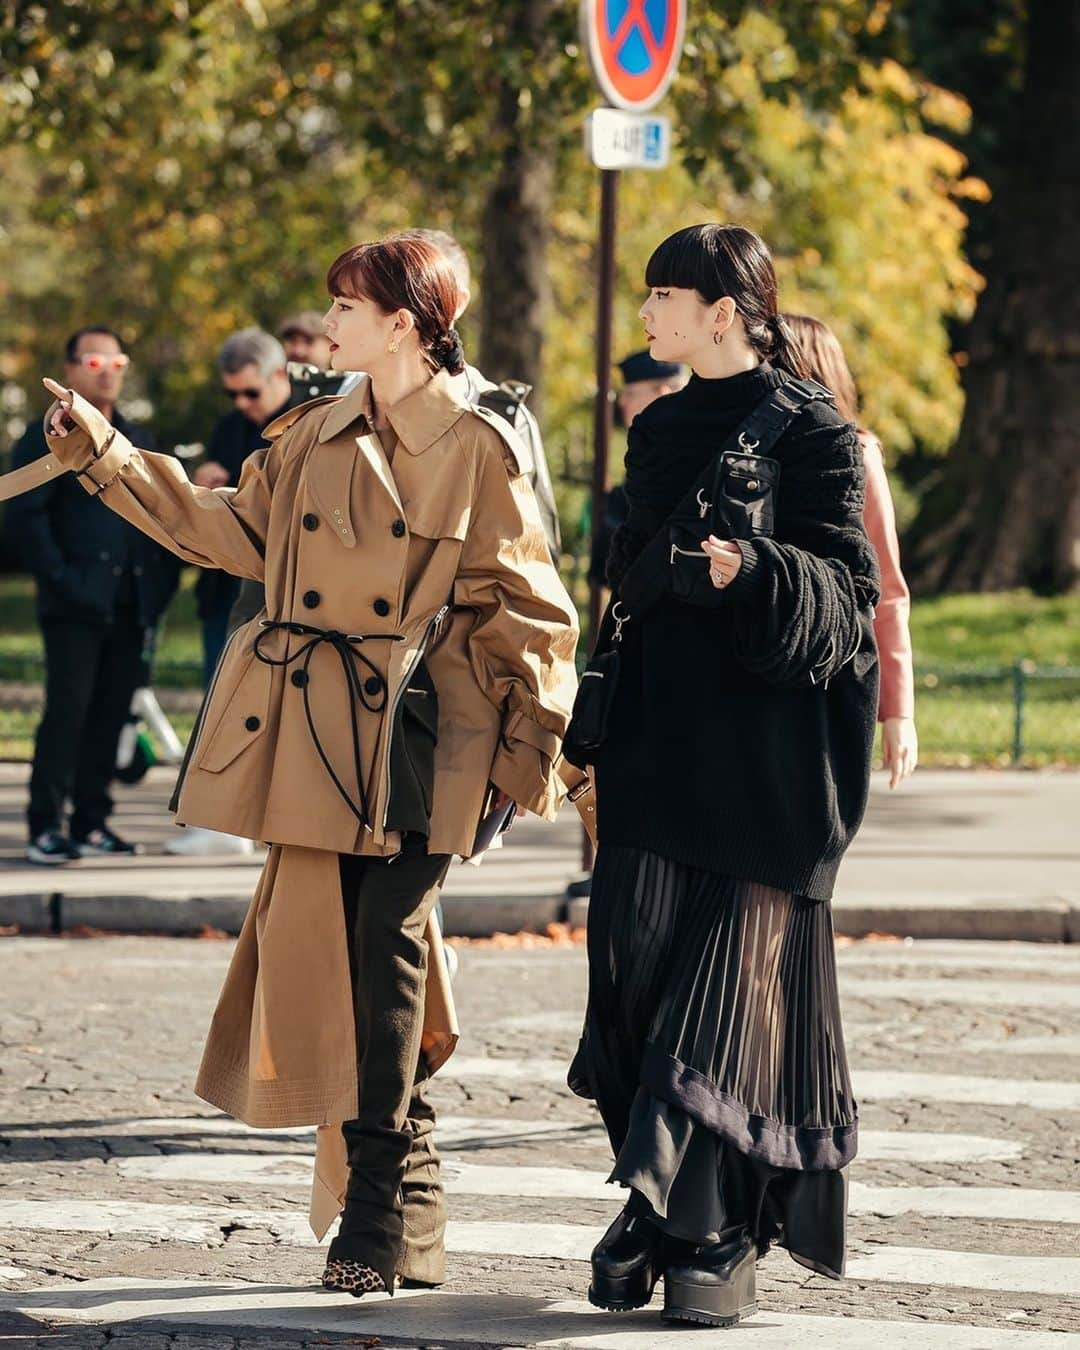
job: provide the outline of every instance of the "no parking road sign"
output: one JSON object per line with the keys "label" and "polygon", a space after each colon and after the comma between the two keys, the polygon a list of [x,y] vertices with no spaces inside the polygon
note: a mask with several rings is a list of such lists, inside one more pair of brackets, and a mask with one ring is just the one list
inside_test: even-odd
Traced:
{"label": "no parking road sign", "polygon": [[681,55],[686,19],[686,0],[582,0],[582,29],[594,75],[605,97],[612,106],[629,111],[646,111],[661,99],[673,78]]}

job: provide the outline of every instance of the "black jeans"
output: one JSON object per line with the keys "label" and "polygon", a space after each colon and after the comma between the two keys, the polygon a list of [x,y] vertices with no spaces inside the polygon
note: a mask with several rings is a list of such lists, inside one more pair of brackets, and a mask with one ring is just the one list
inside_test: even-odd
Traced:
{"label": "black jeans", "polygon": [[114,775],[118,739],[140,679],[146,629],[131,612],[122,612],[111,625],[62,620],[42,621],[46,664],[45,709],[36,734],[30,789],[28,820],[31,837],[61,826],[67,800],[72,801],[71,831],[77,838],[105,825],[114,805],[107,789]]}
{"label": "black jeans", "polygon": [[358,1117],[342,1126],[349,1159],[349,1177],[341,1228],[330,1249],[330,1259],[357,1261],[379,1272],[387,1288],[392,1288],[395,1273],[434,1285],[444,1278],[445,1209],[433,1136],[435,1111],[424,1098],[424,1069],[421,1052],[427,958],[424,929],[449,865],[449,855],[427,855],[423,836],[407,835],[402,852],[395,860],[342,854],[340,864],[354,993],[358,1062]]}

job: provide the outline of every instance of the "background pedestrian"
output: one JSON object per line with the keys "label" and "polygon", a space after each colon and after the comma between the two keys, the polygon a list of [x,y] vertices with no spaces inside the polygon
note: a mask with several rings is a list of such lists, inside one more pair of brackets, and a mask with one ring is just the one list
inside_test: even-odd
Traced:
{"label": "background pedestrian", "polygon": [[[45,651],[45,708],[36,735],[30,783],[28,859],[39,864],[61,864],[89,854],[132,854],[135,849],[106,824],[114,806],[108,789],[115,772],[118,739],[144,668],[144,650],[152,647],[153,631],[177,587],[179,568],[176,558],[88,496],[75,478],[68,474],[10,502],[6,522],[12,544],[36,583],[37,610]],[[64,381],[92,404],[119,431],[151,444],[150,432],[129,422],[117,408],[129,362],[118,333],[105,325],[92,325],[74,332],[65,346]],[[13,462],[17,468],[49,452],[43,429],[35,419],[13,449]],[[67,803],[71,802],[70,835],[64,826]]]}
{"label": "background pedestrian", "polygon": [[882,728],[882,759],[893,789],[914,772],[918,761],[918,739],[915,721],[913,656],[910,629],[910,592],[902,570],[894,506],[880,439],[860,422],[857,387],[839,340],[825,323],[808,315],[790,314],[785,316],[812,377],[832,391],[838,411],[856,427],[865,469],[865,491],[864,524],[877,557],[881,578],[881,595],[876,607],[874,629],[879,655],[880,683],[878,718]]}

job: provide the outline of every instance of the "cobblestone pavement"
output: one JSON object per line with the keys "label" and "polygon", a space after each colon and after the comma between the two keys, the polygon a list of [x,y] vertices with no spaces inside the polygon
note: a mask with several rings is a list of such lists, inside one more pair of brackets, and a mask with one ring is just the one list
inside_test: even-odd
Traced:
{"label": "cobblestone pavement", "polygon": [[141,938],[63,939],[10,937],[0,941],[0,1345],[53,1350],[294,1350],[310,1346],[586,1346],[613,1350],[746,1343],[759,1350],[804,1346],[939,1350],[1078,1350],[1080,1346],[1080,947],[1063,945],[867,942],[841,945],[842,990],[863,1129],[860,1157],[852,1168],[849,1276],[839,1284],[813,1275],[776,1250],[759,1267],[759,1317],[733,1333],[665,1330],[655,1309],[615,1317],[590,1311],[584,1301],[588,1251],[621,1202],[604,1181],[610,1156],[591,1107],[570,1095],[561,1081],[577,1038],[585,981],[583,949],[507,950],[464,947],[457,987],[463,1030],[461,1049],[436,1082],[451,1207],[449,1283],[438,1292],[356,1302],[317,1291],[323,1253],[305,1227],[311,1132],[253,1132],[214,1113],[190,1092],[206,1023],[232,946],[228,942]]}

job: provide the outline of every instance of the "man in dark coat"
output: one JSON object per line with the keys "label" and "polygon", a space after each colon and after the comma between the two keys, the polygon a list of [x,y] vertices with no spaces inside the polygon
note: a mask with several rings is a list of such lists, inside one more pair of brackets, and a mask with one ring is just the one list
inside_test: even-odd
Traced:
{"label": "man in dark coat", "polygon": [[[313,398],[335,393],[342,379],[307,366],[288,367],[284,348],[274,336],[254,326],[232,334],[223,344],[216,360],[224,391],[234,404],[233,410],[220,418],[212,433],[205,461],[194,471],[193,482],[208,488],[237,486],[244,461],[255,451],[267,447],[261,430],[287,409]],[[229,616],[242,590],[240,581],[219,570],[204,569],[196,586],[198,613],[203,626],[204,682],[208,687],[230,629]],[[261,606],[261,594],[255,589],[255,613]]]}
{"label": "man in dark coat", "polygon": [[[61,864],[85,855],[131,854],[136,850],[107,827],[113,805],[108,788],[114,773],[118,739],[144,668],[144,653],[178,583],[178,561],[135,528],[90,498],[73,475],[66,475],[13,500],[8,508],[7,525],[12,545],[37,584],[37,611],[44,641],[46,673],[45,708],[37,732],[30,785],[28,858],[37,864]],[[146,446],[149,433],[129,423],[116,408],[128,362],[120,337],[106,327],[92,326],[72,334],[66,349],[65,382],[94,404],[119,431]],[[49,452],[41,425],[34,420],[13,450],[13,464],[18,468]],[[63,830],[67,801],[72,803],[69,836]]]}

